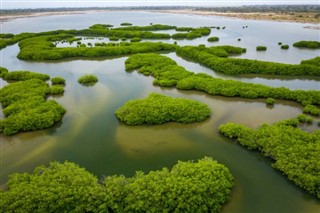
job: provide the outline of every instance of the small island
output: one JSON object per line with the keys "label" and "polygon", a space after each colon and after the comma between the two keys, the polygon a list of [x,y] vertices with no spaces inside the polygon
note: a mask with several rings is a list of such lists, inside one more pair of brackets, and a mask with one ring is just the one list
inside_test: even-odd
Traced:
{"label": "small island", "polygon": [[202,121],[206,119],[210,116],[210,110],[207,105],[193,100],[189,100],[184,98],[174,98],[155,93],[151,93],[147,98],[143,99],[135,100],[131,100],[124,104],[123,106],[116,110],[116,115],[119,120],[129,125],[157,124],[160,124],[168,122],[174,122],[187,123],[198,122]]}

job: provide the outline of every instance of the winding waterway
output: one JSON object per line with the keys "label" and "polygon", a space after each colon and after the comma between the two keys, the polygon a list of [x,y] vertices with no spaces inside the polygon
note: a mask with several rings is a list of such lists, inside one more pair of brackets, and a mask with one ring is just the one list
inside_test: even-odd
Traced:
{"label": "winding waterway", "polygon": [[[258,153],[249,151],[221,136],[217,130],[219,125],[230,121],[256,127],[264,123],[271,123],[284,119],[294,117],[301,113],[301,105],[287,101],[280,101],[272,108],[268,108],[263,100],[253,100],[212,96],[199,92],[160,88],[152,85],[153,78],[140,75],[136,72],[126,74],[124,66],[125,57],[113,59],[86,60],[80,59],[51,62],[28,62],[17,59],[18,45],[14,45],[1,50],[1,65],[11,70],[29,70],[48,74],[52,77],[60,76],[66,79],[65,92],[63,96],[49,97],[56,100],[68,110],[60,124],[47,130],[19,134],[9,137],[0,134],[1,158],[1,183],[5,182],[12,172],[30,172],[35,167],[55,160],[62,161],[66,160],[75,162],[97,176],[119,174],[130,176],[137,170],[148,171],[172,166],[179,160],[194,160],[207,156],[211,156],[228,167],[235,178],[235,186],[232,191],[231,201],[225,205],[222,212],[288,212],[293,213],[308,212],[319,212],[320,202],[315,198],[288,181],[284,176],[270,166],[270,162]],[[319,40],[319,31],[303,28],[306,24],[243,20],[230,18],[138,12],[98,12],[92,13],[18,19],[2,24],[2,32],[39,32],[57,29],[81,29],[97,23],[113,24],[118,27],[121,22],[130,22],[136,25],[147,25],[154,23],[196,27],[205,26],[226,26],[224,30],[212,30],[211,36],[219,36],[219,43],[209,44],[205,37],[189,41],[178,41],[178,45],[219,45],[226,44],[248,48],[247,52],[239,57],[296,64],[301,61],[320,55],[320,51],[293,48],[292,43],[301,40]],[[175,97],[185,97],[206,103],[212,110],[212,117],[203,123],[185,125],[172,123],[162,125],[133,127],[120,124],[114,115],[115,110],[129,100],[145,97],[152,91]],[[202,72],[221,78],[227,78],[279,87],[283,86],[292,89],[307,89],[320,90],[320,78],[270,77],[263,76],[228,76],[218,73],[194,63],[183,60],[174,53],[165,54],[175,60],[180,65],[191,71]],[[82,74],[96,74],[100,80],[95,86],[87,87],[79,85],[77,80]],[[267,46],[268,50],[263,53],[254,51],[257,45]],[[280,41],[291,46],[289,50],[281,50],[278,45]],[[2,88],[7,82],[0,81]],[[309,128],[317,129],[316,123]],[[174,43],[172,39],[164,42]],[[241,42],[236,41],[241,37]]]}

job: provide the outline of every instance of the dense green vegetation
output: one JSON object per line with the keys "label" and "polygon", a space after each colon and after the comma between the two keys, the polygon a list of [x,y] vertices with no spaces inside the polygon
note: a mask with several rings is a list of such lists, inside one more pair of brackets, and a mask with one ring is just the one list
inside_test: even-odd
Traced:
{"label": "dense green vegetation", "polygon": [[[278,63],[246,59],[234,58],[221,58],[223,57],[227,57],[227,53],[221,53],[219,46],[206,48],[206,47],[185,46],[177,48],[177,54],[182,57],[186,59],[190,59],[210,68],[215,71],[224,73],[229,75],[246,74],[258,74],[281,75],[292,75],[297,76],[301,75],[306,76],[320,76],[320,66],[315,66],[310,63],[304,63],[299,65]],[[213,48],[218,48],[213,50],[215,51],[210,50]]]}
{"label": "dense green vegetation", "polygon": [[174,122],[187,123],[198,122],[202,121],[206,119],[210,116],[210,109],[204,104],[193,100],[189,100],[184,98],[174,98],[155,93],[151,93],[147,98],[136,100],[131,100],[125,103],[123,106],[116,110],[116,115],[119,120],[127,124],[131,125],[154,124],[160,124],[168,122]]}
{"label": "dense green vegetation", "polygon": [[0,207],[2,211],[7,212],[125,212],[219,212],[223,204],[229,200],[230,192],[233,185],[233,178],[228,169],[210,158],[206,157],[196,162],[178,162],[170,171],[167,167],[157,171],[152,171],[147,174],[140,172],[136,172],[135,176],[128,178],[121,176],[107,176],[101,182],[92,174],[74,163],[68,162],[61,163],[55,162],[50,163],[49,167],[42,166],[38,167],[30,174],[27,173],[11,175],[7,184],[8,190],[0,190]]}
{"label": "dense green vegetation", "polygon": [[65,84],[65,79],[64,79],[61,77],[55,77],[51,78],[52,85],[53,84],[63,84],[61,85]]}
{"label": "dense green vegetation", "polygon": [[80,83],[81,84],[93,84],[97,82],[98,82],[98,78],[94,75],[89,74],[82,76],[78,79],[79,84]]}
{"label": "dense green vegetation", "polygon": [[45,74],[32,72],[28,71],[11,71],[13,72],[8,72],[4,74],[1,75],[2,78],[7,81],[22,81],[32,79],[39,79],[45,81],[50,79],[50,76]]}
{"label": "dense green vegetation", "polygon": [[320,48],[320,42],[316,41],[298,41],[300,42],[296,42],[292,45],[295,47],[303,48],[318,49]]}
{"label": "dense green vegetation", "polygon": [[34,33],[21,33],[10,37],[6,37],[6,36],[2,34],[1,33],[2,37],[0,40],[0,49],[2,49],[9,45],[12,45],[24,39],[36,36],[38,34]]}
{"label": "dense green vegetation", "polygon": [[131,26],[133,24],[131,23],[125,22],[120,24],[122,26]]}
{"label": "dense green vegetation", "polygon": [[179,89],[188,90],[196,90],[205,92],[211,95],[220,95],[230,97],[238,97],[254,99],[257,98],[271,98],[276,99],[289,100],[304,104],[305,105],[309,104],[320,105],[320,91],[312,90],[307,91],[299,90],[291,90],[282,87],[278,88],[271,87],[257,84],[240,82],[241,81],[219,79],[202,73],[196,74],[186,70],[182,67],[177,65],[175,61],[167,57],[155,54],[137,54],[128,58],[125,63],[127,71],[137,70],[138,72],[148,76],[149,74],[156,78],[153,83],[156,85],[171,87],[175,86]]}
{"label": "dense green vegetation", "polygon": [[267,98],[266,101],[267,104],[270,105],[274,105],[275,101],[275,99],[271,98]]}
{"label": "dense green vegetation", "polygon": [[165,25],[159,24],[152,24],[154,25],[144,26],[133,26],[125,27],[115,28],[112,30],[122,30],[139,31],[150,31],[165,30],[176,29],[176,26]]}
{"label": "dense green vegetation", "polygon": [[118,56],[122,56],[130,54],[149,52],[170,51],[175,51],[176,45],[162,43],[160,42],[146,42],[136,43],[122,42],[118,44],[109,45],[103,46],[98,46],[90,48],[75,47],[61,48],[56,48],[51,42],[72,37],[74,36],[65,34],[63,35],[45,36],[41,36],[23,40],[19,43],[20,51],[17,57],[20,59],[40,61],[41,60],[58,60],[66,58],[77,57],[95,57]]}
{"label": "dense green vegetation", "polygon": [[107,24],[95,24],[91,26],[90,25],[89,29],[104,29],[113,27],[113,25]]}
{"label": "dense green vegetation", "polygon": [[313,105],[307,104],[309,105],[307,105],[303,108],[303,112],[306,113],[308,113],[314,115],[320,115],[320,108],[317,107]]}
{"label": "dense green vegetation", "polygon": [[[48,128],[52,126],[61,120],[66,110],[54,100],[45,101],[48,94],[60,94],[64,91],[63,87],[59,87],[55,86],[51,87],[45,82],[46,79],[37,78],[37,76],[41,76],[42,74],[27,72],[22,71],[20,76],[18,72],[9,72],[4,78],[11,73],[15,73],[15,82],[5,86],[0,91],[0,102],[3,108],[4,119],[0,120],[0,132],[2,132],[6,135],[12,135],[18,132],[25,131],[31,131]],[[36,76],[33,78],[30,76]]]}
{"label": "dense green vegetation", "polygon": [[267,49],[267,47],[265,46],[257,46],[256,49],[258,51],[266,51]]}
{"label": "dense green vegetation", "polygon": [[281,49],[289,49],[289,45],[281,45]]}
{"label": "dense green vegetation", "polygon": [[209,42],[215,42],[219,41],[219,37],[211,37],[206,40]]}
{"label": "dense green vegetation", "polygon": [[130,42],[140,42],[142,39],[138,37],[137,37],[130,39]]}
{"label": "dense green vegetation", "polygon": [[178,27],[174,30],[179,31],[190,31],[194,29],[193,27]]}
{"label": "dense green vegetation", "polygon": [[186,33],[177,33],[172,35],[171,37],[174,39],[190,39],[201,38],[199,37],[210,35],[211,31],[211,29],[206,27],[202,27],[200,28],[192,28],[192,30]]}
{"label": "dense green vegetation", "polygon": [[307,60],[303,60],[302,59],[301,64],[312,65],[320,67],[320,56]]}
{"label": "dense green vegetation", "polygon": [[[296,119],[290,119],[270,125],[265,124],[254,130],[239,124],[229,123],[220,126],[219,131],[227,137],[235,139],[239,143],[249,149],[258,150],[265,156],[272,160],[272,166],[285,174],[289,180],[293,181],[297,185],[320,198],[320,163],[319,159],[320,147],[320,131],[315,131],[312,133],[305,132],[300,129],[294,127],[300,122]],[[300,116],[300,120],[306,119],[304,122],[310,122],[306,116]]]}

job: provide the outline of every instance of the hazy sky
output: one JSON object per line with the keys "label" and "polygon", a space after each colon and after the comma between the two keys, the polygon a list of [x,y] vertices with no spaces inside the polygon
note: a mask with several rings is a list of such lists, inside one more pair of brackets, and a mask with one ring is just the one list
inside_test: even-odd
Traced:
{"label": "hazy sky", "polygon": [[268,0],[264,1],[260,0],[248,0],[244,1],[240,0],[90,0],[51,0],[0,0],[1,9],[31,8],[39,8],[62,7],[90,7],[125,6],[170,6],[174,5],[189,6],[237,6],[241,5],[264,4],[319,4],[319,0]]}

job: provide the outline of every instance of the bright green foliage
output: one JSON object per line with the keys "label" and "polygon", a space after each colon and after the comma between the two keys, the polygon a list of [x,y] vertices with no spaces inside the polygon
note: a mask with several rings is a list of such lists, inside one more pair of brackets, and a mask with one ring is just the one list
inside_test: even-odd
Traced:
{"label": "bright green foliage", "polygon": [[209,158],[205,158],[195,162],[178,162],[171,170],[164,168],[158,171],[151,171],[148,175],[138,171],[133,178],[116,177],[107,177],[104,182],[107,192],[106,202],[109,203],[113,212],[184,212],[188,213],[199,212],[220,212],[222,204],[229,200],[230,189],[233,185],[233,180],[232,176],[226,167]]}
{"label": "bright green foliage", "polygon": [[179,162],[170,170],[166,168],[146,174],[137,171],[135,176],[131,178],[126,178],[123,176],[107,176],[101,185],[98,183],[98,179],[93,175],[84,169],[74,163],[66,162],[62,164],[57,162],[52,162],[49,167],[41,166],[36,168],[32,174],[25,173],[21,174],[14,174],[10,176],[9,181],[5,184],[10,188],[6,191],[0,191],[0,207],[2,211],[7,212],[125,212],[214,212],[219,212],[223,204],[229,200],[230,191],[233,186],[233,177],[227,168],[223,165],[218,163],[210,158],[206,157],[196,162]]}
{"label": "bright green foliage", "polygon": [[267,47],[265,46],[257,46],[256,49],[258,51],[266,51],[267,49]]}
{"label": "bright green foliage", "polygon": [[58,36],[44,36],[27,39],[24,40],[19,43],[20,49],[18,56],[19,59],[39,61],[44,60],[58,60],[66,58],[77,57],[94,57],[117,56],[122,56],[130,54],[150,52],[169,51],[175,50],[176,45],[162,43],[160,42],[147,42],[135,43],[121,42],[120,44],[104,45],[88,48],[81,47],[79,48],[72,47],[64,48],[57,48],[53,45],[52,45],[51,41],[58,39],[64,39],[68,38],[73,35],[60,35]]}
{"label": "bright green foliage", "polygon": [[300,42],[296,42],[292,45],[295,47],[303,48],[318,49],[320,48],[320,42],[318,41],[298,41]]}
{"label": "bright green foliage", "polygon": [[0,78],[4,78],[4,77],[8,72],[8,70],[6,68],[2,67],[0,67]]}
{"label": "bright green foliage", "polygon": [[171,37],[174,39],[191,39],[200,38],[200,37],[209,35],[211,33],[211,29],[210,28],[202,27],[200,28],[193,28],[190,32],[184,33],[177,33],[172,35]]}
{"label": "bright green foliage", "polygon": [[37,167],[31,174],[26,173],[18,174],[14,174],[10,176],[9,180],[6,184],[10,190],[0,192],[0,207],[2,212],[98,212],[102,200],[104,196],[102,185],[97,184],[98,180],[96,177],[84,169],[74,163],[68,162],[61,164],[57,162],[52,162],[49,167],[41,166]]}
{"label": "bright green foliage", "polygon": [[8,38],[0,38],[0,49],[2,49],[9,45],[12,45],[26,38],[28,38],[33,37],[37,35],[36,33],[21,33],[16,35],[15,35]]}
{"label": "bright green foliage", "polygon": [[281,49],[289,49],[289,45],[281,45]]}
{"label": "bright green foliage", "polygon": [[223,57],[227,57],[227,54],[221,52],[222,47],[215,47],[214,51],[210,50],[214,47],[207,48],[203,47],[187,46],[177,48],[177,54],[181,57],[193,60],[201,64],[210,68],[215,71],[224,73],[229,75],[246,74],[254,74],[283,75],[297,75],[310,76],[320,76],[320,66],[315,66],[308,64],[294,65],[296,64],[286,64],[254,60],[247,59],[233,58],[221,58]]}
{"label": "bright green foliage", "polygon": [[50,87],[50,94],[63,94],[64,92],[64,87],[60,85],[52,85],[54,86]]}
{"label": "bright green foliage", "polygon": [[148,97],[144,99],[133,100],[127,101],[123,106],[116,110],[116,115],[119,120],[127,124],[131,125],[154,124],[160,124],[168,122],[174,122],[187,123],[198,122],[202,121],[206,119],[210,116],[210,110],[205,104],[192,100],[181,98],[174,98],[155,93],[151,93]]}
{"label": "bright green foliage", "polygon": [[6,39],[11,38],[15,35],[14,34],[8,33],[3,33],[5,34],[1,33],[0,36],[1,39]]}
{"label": "bright green foliage", "polygon": [[257,84],[248,83],[232,80],[225,80],[211,77],[211,76],[201,73],[197,74],[186,70],[182,67],[177,65],[175,61],[167,57],[155,54],[137,54],[128,58],[125,63],[127,71],[137,70],[138,72],[147,76],[150,75],[155,77],[154,84],[156,85],[169,87],[176,86],[178,89],[203,91],[211,95],[219,95],[231,97],[238,97],[254,99],[257,98],[270,98],[286,100],[291,100],[299,103],[306,102],[309,104],[313,104],[320,105],[320,91],[312,90],[307,91],[297,90],[292,91],[286,88],[275,88]]}
{"label": "bright green foliage", "polygon": [[53,84],[60,84],[64,85],[65,83],[65,79],[64,79],[60,77],[55,77],[51,78],[52,85]]}
{"label": "bright green foliage", "polygon": [[301,114],[297,116],[297,120],[298,119],[300,123],[312,123],[313,122],[313,118],[303,114]]}
{"label": "bright green foliage", "polygon": [[140,42],[142,39],[138,37],[137,37],[130,39],[130,42]]}
{"label": "bright green foliage", "polygon": [[8,72],[2,76],[3,79],[7,81],[22,81],[32,79],[37,79],[45,81],[50,79],[50,76],[45,74],[33,72],[27,71],[11,71],[13,72]]}
{"label": "bright green foliage", "polygon": [[98,78],[94,75],[92,75],[88,74],[88,75],[81,76],[78,80],[79,83],[82,84],[92,84],[98,82]]}
{"label": "bright green foliage", "polygon": [[305,106],[303,110],[304,113],[308,113],[314,115],[320,115],[320,108],[317,107],[313,105],[308,104],[308,105]]}
{"label": "bright green foliage", "polygon": [[274,105],[275,101],[275,99],[271,98],[267,98],[266,103],[269,105]]}
{"label": "bright green foliage", "polygon": [[159,24],[153,24],[155,25],[143,26],[132,26],[116,28],[113,28],[113,30],[122,30],[139,31],[150,31],[165,30],[176,29],[176,26],[165,25]]}
{"label": "bright green foliage", "polygon": [[219,41],[219,37],[211,37],[206,40],[209,42],[215,42]]}
{"label": "bright green foliage", "polygon": [[114,36],[113,36],[108,39],[111,41],[118,41],[120,39],[118,37]]}
{"label": "bright green foliage", "polygon": [[2,132],[6,135],[11,135],[21,131],[31,131],[48,128],[52,126],[61,120],[65,112],[65,109],[53,100],[46,101],[46,96],[52,92],[48,84],[41,80],[37,79],[14,82],[0,89],[0,102],[3,108],[3,112],[6,117],[2,120],[0,120],[0,132]]}
{"label": "bright green foliage", "polygon": [[320,56],[307,60],[303,60],[302,59],[301,64],[307,64],[316,66],[320,67]]}
{"label": "bright green foliage", "polygon": [[89,29],[104,29],[108,28],[113,27],[113,25],[107,24],[95,24],[91,26],[90,25]]}
{"label": "bright green foliage", "polygon": [[237,142],[249,149],[254,149],[260,151],[265,156],[273,160],[272,166],[285,174],[289,180],[293,181],[297,185],[320,198],[320,131],[316,131],[312,133],[308,133],[301,130],[290,125],[296,119],[291,119],[287,121],[283,121],[272,125],[263,124],[260,128],[254,130],[239,124],[229,123],[220,126],[219,131],[227,137],[236,139]]}
{"label": "bright green foliage", "polygon": [[133,24],[131,23],[125,22],[120,24],[122,26],[131,26]]}
{"label": "bright green foliage", "polygon": [[179,31],[190,31],[194,29],[193,27],[178,27],[174,30]]}

